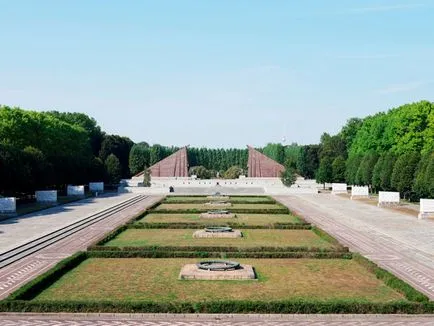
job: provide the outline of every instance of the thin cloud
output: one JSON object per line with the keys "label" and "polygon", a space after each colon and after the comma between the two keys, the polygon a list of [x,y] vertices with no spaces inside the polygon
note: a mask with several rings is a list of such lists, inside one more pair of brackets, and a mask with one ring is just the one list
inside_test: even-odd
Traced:
{"label": "thin cloud", "polygon": [[410,10],[425,7],[425,6],[426,5],[418,3],[420,4],[400,4],[392,5],[363,7],[355,8],[350,8],[345,10],[340,13],[342,14],[360,14],[378,12],[385,12],[401,10]]}
{"label": "thin cloud", "polygon": [[431,83],[430,81],[416,81],[414,82],[405,83],[399,84],[393,84],[381,89],[378,89],[376,92],[380,94],[391,94],[396,93],[405,92],[417,89],[421,87]]}

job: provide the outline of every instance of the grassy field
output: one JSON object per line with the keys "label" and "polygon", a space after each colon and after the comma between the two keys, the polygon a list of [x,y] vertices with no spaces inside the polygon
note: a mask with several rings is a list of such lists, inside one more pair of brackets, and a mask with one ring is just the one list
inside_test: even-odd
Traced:
{"label": "grassy field", "polygon": [[[166,203],[178,202],[180,203],[184,202],[188,203],[192,203],[196,202],[200,203],[212,201],[212,199],[208,199],[206,196],[202,196],[198,197],[194,196],[188,197],[190,196],[168,196],[165,200]],[[267,202],[270,203],[275,203],[275,201],[271,198],[264,196],[245,197],[241,196],[231,196],[230,198],[229,196],[229,201],[233,203],[241,202],[250,203],[258,203],[256,202],[263,203]]]}
{"label": "grassy field", "polygon": [[135,258],[125,259],[93,258],[85,261],[62,277],[50,287],[39,294],[34,300],[77,300],[81,301],[98,300],[112,300],[131,301],[150,300],[160,302],[180,302],[184,301],[195,302],[226,300],[258,300],[262,301],[304,299],[325,301],[333,299],[345,299],[364,300],[372,302],[390,302],[407,299],[387,286],[355,261],[339,259],[243,259],[238,262],[253,265],[259,277],[259,281],[198,281],[178,280],[180,269],[185,264],[198,262],[194,259],[145,259]]}
{"label": "grassy field", "polygon": [[274,223],[301,223],[300,219],[295,216],[288,214],[236,214],[236,218],[218,218],[214,219],[204,218],[200,218],[200,214],[151,214],[153,213],[147,215],[142,219],[137,222],[140,223],[193,223],[211,225],[223,225],[229,223],[236,223],[242,225],[270,225]]}
{"label": "grassy field", "polygon": [[[210,206],[200,203],[177,204],[167,203],[163,203],[154,209],[156,210],[170,210],[174,211],[181,210],[190,210],[194,209],[206,211],[211,209]],[[262,210],[271,209],[280,209],[285,207],[279,204],[236,204],[236,203],[231,206],[226,208],[225,206],[220,209],[227,209],[231,210],[242,209]],[[216,209],[215,207],[212,209]]]}
{"label": "grassy field", "polygon": [[166,229],[162,230],[156,229],[128,229],[120,234],[114,239],[105,244],[107,246],[130,247],[128,246],[230,246],[242,248],[267,246],[270,247],[287,247],[291,246],[308,247],[328,248],[333,247],[330,243],[324,240],[310,230],[271,230],[267,229],[251,230],[242,230],[243,237],[234,239],[222,238],[193,238],[193,234],[195,230],[187,229]]}

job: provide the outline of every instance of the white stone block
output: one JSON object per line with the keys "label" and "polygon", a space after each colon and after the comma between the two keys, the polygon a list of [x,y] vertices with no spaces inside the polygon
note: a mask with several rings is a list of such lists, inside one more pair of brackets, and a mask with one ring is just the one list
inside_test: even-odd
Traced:
{"label": "white stone block", "polygon": [[0,213],[16,213],[16,198],[12,197],[8,197],[4,198],[0,198]]}
{"label": "white stone block", "polygon": [[398,205],[400,202],[400,196],[399,192],[390,192],[380,191],[379,194],[378,206],[389,205]]}
{"label": "white stone block", "polygon": [[369,187],[367,186],[352,186],[351,195],[351,199],[353,199],[355,197],[369,197]]}
{"label": "white stone block", "polygon": [[419,220],[420,219],[426,218],[432,215],[434,215],[434,199],[420,199],[420,212],[418,216]]}
{"label": "white stone block", "polygon": [[35,194],[37,202],[57,202],[57,190],[52,190],[48,191],[36,191]]}
{"label": "white stone block", "polygon": [[346,194],[347,192],[347,184],[345,183],[333,183],[332,186],[332,194]]}
{"label": "white stone block", "polygon": [[70,196],[84,196],[85,192],[84,190],[84,186],[83,185],[79,186],[75,186],[69,185],[67,187],[67,195]]}
{"label": "white stone block", "polygon": [[103,192],[104,190],[104,182],[90,182],[89,185],[89,191],[94,192]]}

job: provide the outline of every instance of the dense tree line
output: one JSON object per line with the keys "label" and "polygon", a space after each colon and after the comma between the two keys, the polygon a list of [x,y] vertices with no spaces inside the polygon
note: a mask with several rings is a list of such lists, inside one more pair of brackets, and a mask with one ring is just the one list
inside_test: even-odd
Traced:
{"label": "dense tree line", "polygon": [[[44,112],[29,111],[0,105],[0,193],[4,195],[17,195],[31,193],[36,190],[51,188],[62,190],[67,184],[82,184],[93,181],[99,181],[103,180],[110,183],[117,183],[121,177],[128,177],[130,173],[128,167],[128,156],[133,142],[127,138],[114,135],[107,135],[100,129],[95,120],[82,113],[62,113],[54,111]],[[110,166],[117,165],[113,170],[107,170],[107,161],[110,155],[116,156]],[[115,170],[115,174],[110,173]]]}
{"label": "dense tree line", "polygon": [[400,192],[402,196],[411,199],[417,199],[423,197],[434,198],[434,104],[426,101],[409,104],[370,116],[363,119],[351,118],[338,134],[334,136],[324,134],[321,138],[319,156],[320,164],[315,176],[319,183],[333,182],[346,182],[352,185],[366,185],[371,187],[373,191],[387,190]]}

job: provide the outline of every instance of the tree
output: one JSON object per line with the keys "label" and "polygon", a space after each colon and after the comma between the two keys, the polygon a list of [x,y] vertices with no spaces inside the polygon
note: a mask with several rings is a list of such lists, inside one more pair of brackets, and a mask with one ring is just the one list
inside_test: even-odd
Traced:
{"label": "tree", "polygon": [[270,158],[281,164],[285,163],[285,149],[283,145],[278,143],[268,143],[262,150],[263,154],[264,154]]}
{"label": "tree", "polygon": [[415,172],[420,158],[420,154],[416,152],[409,152],[411,153],[406,153],[398,157],[394,166],[391,179],[391,186],[398,191],[405,197],[406,193],[409,193],[412,189],[414,178]]}
{"label": "tree", "polygon": [[113,154],[110,154],[107,158],[105,162],[105,165],[107,173],[107,179],[110,184],[118,184],[120,181],[122,177],[122,172],[121,165],[118,158]]}
{"label": "tree", "polygon": [[146,187],[150,187],[151,185],[151,174],[149,168],[145,167],[144,169],[143,180],[143,186]]}
{"label": "tree", "polygon": [[385,155],[381,155],[377,161],[373,169],[371,183],[374,190],[377,191],[381,189],[381,174],[383,170],[385,163]]}
{"label": "tree", "polygon": [[413,188],[413,192],[420,198],[434,198],[434,151],[433,153],[424,155],[419,163],[415,174],[415,178]]}
{"label": "tree", "polygon": [[356,174],[356,184],[361,185],[371,185],[372,179],[373,170],[376,163],[378,159],[378,155],[374,152],[370,152],[365,155],[362,159]]}
{"label": "tree", "polygon": [[194,166],[189,169],[189,175],[195,175],[200,179],[209,179],[213,176],[210,170],[207,169],[203,166]]}
{"label": "tree", "polygon": [[380,181],[381,189],[384,190],[392,190],[391,181],[393,169],[394,165],[395,165],[396,159],[395,155],[391,153],[386,153],[385,157],[384,158],[384,162],[382,168],[380,172]]}
{"label": "tree", "polygon": [[294,168],[290,166],[286,166],[284,171],[281,174],[281,180],[284,185],[288,187],[289,187],[295,183],[297,178],[297,176]]}
{"label": "tree", "polygon": [[223,178],[228,179],[237,179],[242,173],[243,175],[243,169],[242,169],[238,166],[233,166],[224,172],[223,177]]}
{"label": "tree", "polygon": [[135,175],[143,171],[144,171],[145,166],[149,166],[150,164],[150,150],[149,146],[146,142],[142,142],[133,145],[130,151],[129,158],[129,164],[130,172],[134,175]]}
{"label": "tree", "polygon": [[320,149],[319,145],[307,145],[302,147],[297,165],[298,170],[302,176],[308,179],[313,179],[319,166],[319,149]]}
{"label": "tree", "polygon": [[325,183],[329,183],[334,181],[333,180],[332,159],[329,157],[325,157],[321,160],[319,168],[317,171],[316,176],[316,181],[319,183],[323,183],[325,189]]}
{"label": "tree", "polygon": [[103,141],[101,145],[101,149],[99,153],[99,156],[104,162],[110,154],[114,154],[119,160],[121,167],[121,175],[124,179],[130,177],[129,164],[129,157],[130,151],[134,143],[129,138],[116,135],[105,135]]}
{"label": "tree", "polygon": [[345,157],[339,156],[333,160],[332,165],[332,176],[333,182],[345,182],[345,178],[346,162],[344,158]]}
{"label": "tree", "polygon": [[360,155],[354,155],[352,156],[351,156],[347,159],[346,164],[345,179],[348,184],[353,185],[357,184],[356,182],[356,178],[357,172],[363,157]]}

